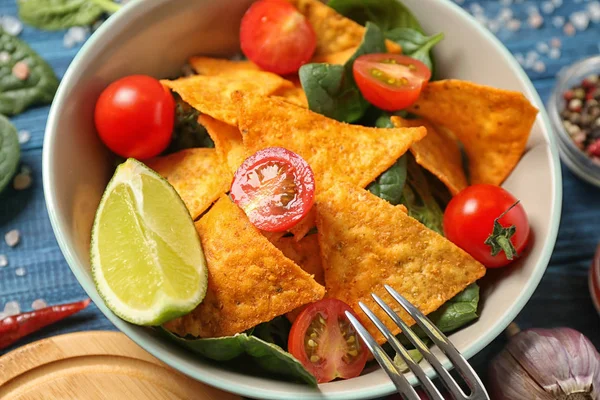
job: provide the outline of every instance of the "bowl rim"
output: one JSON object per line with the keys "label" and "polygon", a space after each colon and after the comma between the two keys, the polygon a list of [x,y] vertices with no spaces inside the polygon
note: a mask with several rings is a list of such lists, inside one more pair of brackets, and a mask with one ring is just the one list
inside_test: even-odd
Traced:
{"label": "bowl rim", "polygon": [[[69,66],[62,80],[51,107],[45,131],[42,161],[44,196],[52,228],[60,248],[70,268],[80,284],[101,311],[117,328],[145,350],[171,367],[197,380],[226,391],[249,397],[282,400],[290,399],[290,392],[243,384],[212,374],[208,376],[199,369],[189,369],[179,361],[173,358],[167,348],[157,347],[147,341],[137,328],[119,318],[108,309],[97,292],[92,281],[88,279],[84,268],[78,264],[76,254],[66,239],[67,228],[62,226],[58,216],[53,188],[56,177],[51,173],[54,138],[61,108],[67,97],[71,78],[92,48],[105,39],[105,34],[129,21],[145,8],[147,11],[171,0],[157,0],[150,6],[144,2],[138,1],[129,2],[119,12],[112,16],[86,41]],[[540,120],[550,153],[553,197],[551,208],[549,231],[542,244],[543,250],[530,278],[519,299],[490,330],[463,352],[464,358],[469,359],[483,349],[509,325],[528,302],[544,274],[552,255],[558,232],[562,205],[562,177],[556,139],[552,132],[552,125],[537,91],[520,65],[500,40],[474,20],[464,9],[450,1],[446,1],[440,6],[449,8],[466,22],[474,26],[477,30],[508,62],[511,70],[526,88],[527,96],[540,111],[538,116]],[[320,391],[298,393],[298,398],[307,399],[347,400],[372,398],[385,396],[395,392],[394,384],[390,381],[385,383],[356,390],[324,393]],[[444,364],[445,368],[452,367],[447,359]],[[414,386],[417,382],[414,375],[410,381]],[[429,376],[434,376],[435,372],[430,370]]]}

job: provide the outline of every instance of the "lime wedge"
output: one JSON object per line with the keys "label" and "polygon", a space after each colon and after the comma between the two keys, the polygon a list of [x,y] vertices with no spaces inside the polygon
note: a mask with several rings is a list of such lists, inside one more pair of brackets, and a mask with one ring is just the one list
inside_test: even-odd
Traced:
{"label": "lime wedge", "polygon": [[92,274],[98,291],[109,308],[122,319],[138,325],[159,325],[169,320],[190,312],[204,299],[207,287],[207,268],[200,241],[192,220],[183,202],[171,185],[160,176],[140,162],[133,159],[129,159],[118,167],[107,187],[99,205],[92,230],[91,249]]}

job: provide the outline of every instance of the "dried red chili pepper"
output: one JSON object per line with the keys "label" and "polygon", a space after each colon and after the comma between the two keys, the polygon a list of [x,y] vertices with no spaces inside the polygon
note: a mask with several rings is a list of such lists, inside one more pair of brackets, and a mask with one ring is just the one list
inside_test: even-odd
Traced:
{"label": "dried red chili pepper", "polygon": [[44,327],[61,320],[86,308],[90,302],[90,298],[86,300],[67,304],[52,306],[41,309],[12,316],[0,320],[0,350],[5,348],[22,338]]}

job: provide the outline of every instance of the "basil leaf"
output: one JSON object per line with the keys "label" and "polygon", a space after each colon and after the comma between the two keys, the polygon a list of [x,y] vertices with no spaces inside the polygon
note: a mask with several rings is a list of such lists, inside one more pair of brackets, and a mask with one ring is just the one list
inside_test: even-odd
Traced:
{"label": "basil leaf", "polygon": [[175,120],[173,134],[170,145],[165,152],[165,154],[173,153],[184,149],[202,147],[213,148],[214,144],[205,127],[198,123],[199,112],[184,102],[178,97],[176,97]]}
{"label": "basil leaf", "polygon": [[17,4],[19,9],[19,17],[24,22],[39,29],[48,30],[58,30],[76,26],[84,26],[93,24],[105,12],[115,12],[121,7],[117,4],[110,0],[17,0]]}
{"label": "basil leaf", "polygon": [[317,383],[315,377],[307,371],[301,363],[291,355],[278,346],[267,342],[255,336],[243,333],[232,336],[217,338],[195,339],[187,339],[179,337],[161,327],[157,327],[158,332],[164,336],[195,353],[212,360],[219,361],[228,361],[246,355],[268,375],[275,375],[299,382],[303,382],[315,387]]}
{"label": "basil leaf", "polygon": [[309,109],[333,119],[343,122],[354,122],[362,117],[370,105],[363,97],[354,81],[352,70],[353,64],[356,58],[364,54],[384,52],[386,51],[383,33],[377,26],[368,23],[363,39],[358,49],[348,61],[343,66],[320,63],[307,64],[302,66],[299,71],[299,78],[308,100]]}
{"label": "basil leaf", "polygon": [[[15,115],[20,113],[30,106],[38,104],[46,104],[51,103],[58,86],[58,79],[50,66],[22,40],[12,36],[0,29],[0,54],[4,54],[6,59],[0,60],[0,114],[9,115]],[[20,79],[12,73],[14,67],[17,62],[26,64],[27,74],[26,79]]]}
{"label": "basil leaf", "polygon": [[404,54],[423,62],[431,71],[433,67],[433,64],[430,52],[433,46],[439,42],[444,38],[444,34],[440,33],[432,36],[427,36],[414,29],[408,28],[396,28],[386,33],[385,37],[400,45]]}
{"label": "basil leaf", "polygon": [[401,203],[403,198],[403,191],[407,176],[407,157],[402,155],[388,170],[383,173],[373,182],[367,188],[370,192],[394,205],[397,205]]}
{"label": "basil leaf", "polygon": [[419,22],[406,6],[396,0],[332,0],[327,4],[339,13],[363,25],[368,21],[375,23],[385,32],[398,27],[405,27],[414,29],[422,33],[423,31]]}
{"label": "basil leaf", "polygon": [[2,191],[10,182],[17,169],[20,157],[20,147],[19,145],[17,131],[13,124],[4,116],[0,114],[0,191]]}

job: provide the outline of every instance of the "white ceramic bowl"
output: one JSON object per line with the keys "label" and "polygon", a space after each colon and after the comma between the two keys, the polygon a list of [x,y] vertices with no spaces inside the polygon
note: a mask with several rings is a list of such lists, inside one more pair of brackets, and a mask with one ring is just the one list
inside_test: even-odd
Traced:
{"label": "white ceramic bowl", "polygon": [[[276,399],[367,399],[393,393],[393,386],[383,371],[376,369],[357,378],[325,384],[316,389],[300,385],[240,374],[203,359],[156,336],[151,330],[125,323],[107,309],[96,291],[91,277],[88,252],[91,225],[99,200],[112,171],[111,157],[101,144],[94,130],[93,111],[97,96],[108,83],[125,75],[142,73],[160,77],[174,76],[189,56],[197,54],[214,55],[230,55],[238,50],[238,26],[250,0],[153,0],[132,2],[105,23],[87,42],[68,69],[52,106],[46,132],[43,158],[44,188],[48,211],[59,244],[73,272],[83,287],[106,316],[122,331],[153,355],[186,374],[214,386],[250,397]],[[477,322],[451,336],[452,341],[467,358],[472,357],[500,334],[527,302],[541,279],[553,250],[560,218],[561,198],[561,177],[557,153],[543,105],[527,77],[506,49],[489,33],[452,2],[436,0],[404,0],[428,32],[445,32],[445,39],[435,49],[440,75],[523,92],[540,110],[525,155],[504,186],[522,201],[528,213],[534,235],[530,252],[515,267],[489,273],[482,283],[481,315]]]}

